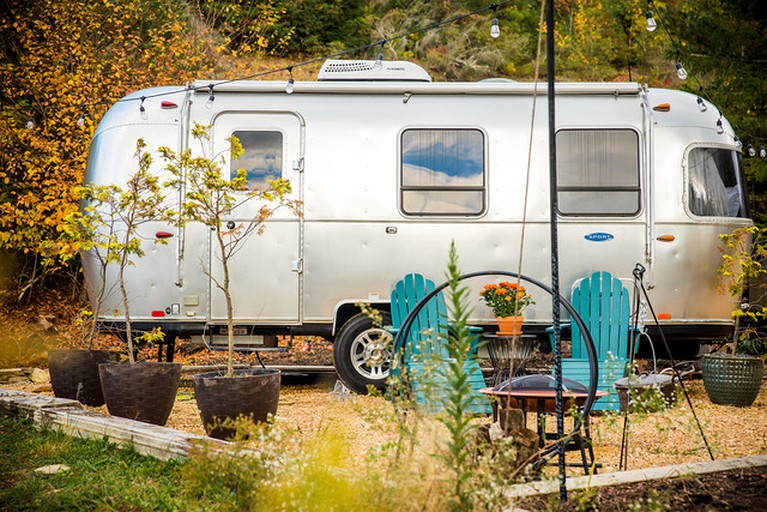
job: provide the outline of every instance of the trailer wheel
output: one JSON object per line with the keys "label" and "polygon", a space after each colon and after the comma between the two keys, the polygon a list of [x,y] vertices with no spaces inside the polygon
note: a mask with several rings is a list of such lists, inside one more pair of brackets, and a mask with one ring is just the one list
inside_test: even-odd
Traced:
{"label": "trailer wheel", "polygon": [[[367,393],[367,386],[371,385],[379,389],[385,388],[387,379],[390,373],[391,355],[393,337],[390,333],[383,329],[374,325],[371,319],[366,315],[361,313],[354,316],[345,323],[339,332],[334,342],[334,362],[336,370],[340,378],[349,389],[359,393]],[[384,325],[391,325],[391,319],[388,313],[382,312]]]}

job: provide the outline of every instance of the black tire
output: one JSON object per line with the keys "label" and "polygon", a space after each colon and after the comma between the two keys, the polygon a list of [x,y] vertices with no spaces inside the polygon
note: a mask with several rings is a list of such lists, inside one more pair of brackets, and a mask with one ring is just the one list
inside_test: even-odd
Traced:
{"label": "black tire", "polygon": [[[390,372],[391,355],[393,336],[384,329],[374,326],[372,321],[366,314],[360,313],[348,320],[341,328],[334,342],[334,363],[336,371],[339,377],[348,388],[358,393],[366,394],[370,384],[378,389],[385,389]],[[382,311],[383,325],[391,325],[391,316],[387,313]]]}

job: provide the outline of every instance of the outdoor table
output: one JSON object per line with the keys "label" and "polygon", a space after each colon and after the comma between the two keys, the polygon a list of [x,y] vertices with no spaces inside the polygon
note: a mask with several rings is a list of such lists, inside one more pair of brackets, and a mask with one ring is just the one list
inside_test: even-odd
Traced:
{"label": "outdoor table", "polygon": [[[545,464],[556,452],[556,444],[545,449],[545,440],[550,439],[556,439],[556,433],[546,434],[545,414],[556,412],[556,390],[552,388],[542,389],[512,389],[500,391],[488,386],[479,391],[484,394],[498,399],[493,401],[493,420],[497,422],[499,401],[504,407],[518,408],[522,410],[526,426],[527,412],[534,412],[537,416],[537,432],[539,436],[539,447],[543,449],[540,454],[536,467]],[[582,466],[587,476],[595,458],[590,437],[588,416],[583,418],[583,436],[577,431],[572,437],[571,441],[565,444],[565,449],[576,449],[580,451],[582,459],[581,464],[567,464],[571,466]],[[572,391],[562,391],[563,409],[566,412],[574,406],[579,408],[584,405],[588,396],[588,392]],[[597,391],[595,396],[599,398],[608,395],[603,391]],[[601,465],[595,464],[595,471]]]}
{"label": "outdoor table", "polygon": [[513,363],[514,375],[520,375],[524,370],[524,366],[532,353],[537,339],[535,335],[529,335],[509,336],[493,334],[483,334],[486,344],[489,357],[493,367],[493,372],[491,380],[491,386],[494,387],[500,384],[504,380],[508,379],[509,373]]}

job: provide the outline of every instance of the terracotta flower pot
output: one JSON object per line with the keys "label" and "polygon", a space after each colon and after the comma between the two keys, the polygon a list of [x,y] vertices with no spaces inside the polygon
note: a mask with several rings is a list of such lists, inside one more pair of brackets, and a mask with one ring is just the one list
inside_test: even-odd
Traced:
{"label": "terracotta flower pot", "polygon": [[497,317],[497,321],[499,326],[499,331],[496,333],[501,336],[508,336],[521,335],[524,318],[523,316],[509,316],[507,317]]}

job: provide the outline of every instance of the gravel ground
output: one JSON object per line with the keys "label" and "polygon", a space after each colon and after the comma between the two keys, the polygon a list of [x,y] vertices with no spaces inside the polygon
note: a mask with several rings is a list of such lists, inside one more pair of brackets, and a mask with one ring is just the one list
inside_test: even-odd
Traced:
{"label": "gravel ground", "polygon": [[[300,436],[308,436],[332,426],[340,426],[361,458],[395,437],[393,406],[383,398],[357,395],[339,396],[332,391],[335,380],[329,376],[312,385],[284,385],[281,390],[277,418]],[[628,418],[628,468],[633,469],[710,460],[705,445],[686,400],[682,399],[677,405],[664,411],[650,414],[631,414]],[[767,380],[763,384],[755,403],[749,407],[717,406],[709,401],[700,380],[690,380],[685,383],[695,410],[715,459],[738,457],[767,453]],[[601,472],[618,471],[624,416],[612,414],[594,414],[591,421],[592,436],[597,459],[603,466]],[[204,432],[191,388],[181,387],[167,427],[200,434]],[[34,392],[51,393],[49,384],[17,383],[9,387]],[[528,414],[528,427],[534,429],[535,414]],[[489,423],[491,418],[477,418],[477,423]],[[548,423],[550,429],[556,425],[551,415]],[[107,414],[106,407],[93,408]]]}

